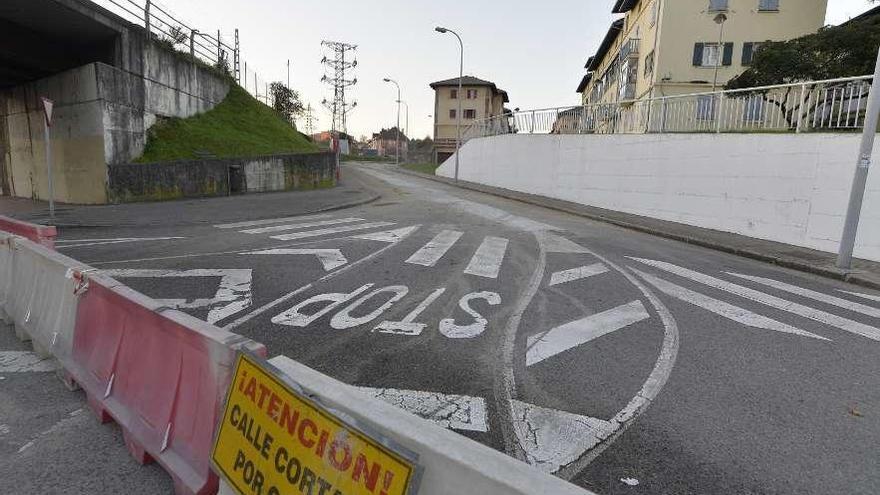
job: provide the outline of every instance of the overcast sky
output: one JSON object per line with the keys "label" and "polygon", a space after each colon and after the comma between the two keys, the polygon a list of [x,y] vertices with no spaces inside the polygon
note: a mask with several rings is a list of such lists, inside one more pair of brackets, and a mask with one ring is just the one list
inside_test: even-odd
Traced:
{"label": "overcast sky", "polygon": [[[183,20],[201,31],[215,32],[218,27],[231,42],[234,29],[240,29],[242,53],[250,71],[255,68],[263,81],[286,80],[286,59],[292,60],[292,86],[301,92],[305,100],[318,108],[319,128],[329,128],[329,114],[319,104],[330,92],[320,81],[323,74],[321,39],[336,40],[360,45],[356,53],[359,64],[355,72],[359,82],[350,92],[359,105],[349,116],[349,133],[358,137],[395,124],[396,89],[381,80],[386,76],[400,81],[404,100],[409,102],[411,137],[423,137],[432,133],[433,94],[429,82],[458,76],[458,45],[453,34],[441,35],[432,30],[438,24],[457,30],[465,41],[465,73],[493,81],[511,94],[510,108],[534,108],[562,106],[578,102],[575,90],[583,74],[583,66],[604,35],[612,18],[610,13],[613,0],[510,0],[506,1],[344,0],[153,0]],[[867,0],[829,0],[827,24],[836,24],[870,8]]]}

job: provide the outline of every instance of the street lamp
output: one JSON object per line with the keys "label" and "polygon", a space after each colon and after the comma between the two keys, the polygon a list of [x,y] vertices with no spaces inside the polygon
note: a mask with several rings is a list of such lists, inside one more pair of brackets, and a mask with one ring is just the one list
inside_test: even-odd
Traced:
{"label": "street lamp", "polygon": [[400,107],[401,99],[400,88],[399,84],[395,81],[387,77],[382,80],[387,83],[393,83],[397,88],[398,95],[397,100],[397,106],[396,147],[396,165],[400,165]]}
{"label": "street lamp", "polygon": [[450,29],[438,26],[434,30],[441,34],[452,33],[458,39],[460,46],[460,75],[458,83],[458,91],[457,98],[458,102],[457,119],[457,136],[455,160],[455,169],[454,178],[457,182],[459,178],[460,151],[461,143],[461,131],[462,109],[461,107],[463,70],[463,52],[464,54],[463,42],[460,36],[454,31]]}
{"label": "street lamp", "polygon": [[[398,103],[402,103],[405,107],[406,108],[405,113],[406,111],[405,125],[404,129],[405,129],[404,135],[407,139],[410,137],[412,137],[407,134],[409,131],[409,110],[408,103],[405,101],[398,101]],[[405,161],[407,158],[407,156],[405,156]]]}
{"label": "street lamp", "polygon": [[718,49],[714,73],[712,92],[716,92],[717,86],[718,74],[720,66],[722,62],[723,52],[723,43],[724,25],[728,18],[726,14],[722,12],[717,14],[714,19],[714,22],[720,26]]}

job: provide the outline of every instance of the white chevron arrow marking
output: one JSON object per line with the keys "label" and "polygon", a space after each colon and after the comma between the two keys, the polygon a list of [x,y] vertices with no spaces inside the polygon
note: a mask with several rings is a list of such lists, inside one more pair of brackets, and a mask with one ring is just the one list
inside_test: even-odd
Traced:
{"label": "white chevron arrow marking", "polygon": [[339,249],[289,249],[282,248],[278,249],[274,249],[244,253],[248,255],[312,255],[316,256],[323,266],[325,271],[330,271],[341,266],[347,265],[348,261]]}

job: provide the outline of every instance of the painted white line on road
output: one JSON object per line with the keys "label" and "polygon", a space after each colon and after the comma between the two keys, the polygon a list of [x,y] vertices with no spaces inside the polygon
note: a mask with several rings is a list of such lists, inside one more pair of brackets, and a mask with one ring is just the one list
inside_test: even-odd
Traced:
{"label": "painted white line on road", "polygon": [[199,269],[179,271],[175,270],[149,269],[116,269],[102,271],[105,275],[115,278],[177,278],[200,277],[220,277],[219,287],[213,298],[202,298],[189,301],[185,299],[156,299],[159,303],[175,309],[193,309],[210,308],[206,319],[209,323],[215,323],[225,319],[251,306],[252,302],[251,284],[252,280],[252,269]]}
{"label": "painted white line on road", "polygon": [[838,293],[839,292],[847,294],[865,299],[871,301],[880,302],[880,296],[876,295],[872,295],[855,292],[847,291],[838,289]]}
{"label": "painted white line on road", "polygon": [[186,239],[186,237],[158,237],[154,238],[125,238],[113,239],[91,240],[77,240],[59,241],[62,242],[67,242],[69,243],[55,246],[59,249],[105,245],[138,242],[150,242],[172,240]]}
{"label": "painted white line on road", "polygon": [[520,444],[525,452],[527,461],[533,466],[546,473],[553,473],[579,459],[583,453],[595,447],[614,430],[613,425],[608,421],[557,410],[540,407],[514,399],[511,403],[514,428]]}
{"label": "painted white line on road", "polygon": [[487,236],[483,241],[471,259],[469,265],[465,268],[464,273],[485,278],[493,279],[497,278],[509,243],[508,239],[496,237]]}
{"label": "painted white line on road", "polygon": [[434,291],[413,310],[400,321],[384,321],[375,327],[374,331],[378,331],[384,333],[412,336],[419,336],[427,325],[427,324],[415,322],[416,318],[422,313],[438,298],[447,290],[444,288],[439,288]]}
{"label": "painted white line on road", "polygon": [[600,263],[597,263],[592,265],[556,272],[552,274],[549,286],[553,286],[563,284],[582,279],[602,274],[609,272],[609,269],[604,265]]}
{"label": "painted white line on road", "polygon": [[446,428],[467,431],[488,432],[486,402],[483,398],[460,395],[451,395],[422,391],[358,387],[359,390],[371,396]]}
{"label": "painted white line on road", "polygon": [[89,421],[88,416],[83,415],[84,409],[78,409],[69,413],[68,416],[62,419],[48,429],[42,432],[31,440],[27,442],[18,449],[17,454],[21,454],[35,445],[37,441],[43,438],[54,434],[69,427],[80,426],[75,424]]}
{"label": "painted white line on road", "polygon": [[630,267],[631,270],[663,293],[749,327],[787,333],[821,340],[830,341],[830,339],[814,334],[730,304],[690,290]]}
{"label": "painted white line on road", "polygon": [[526,354],[526,365],[530,366],[568,350],[639,322],[651,317],[640,300],[633,302],[581,319],[558,326],[543,334],[533,335],[528,338],[528,348]]}
{"label": "painted white line on road", "polygon": [[797,295],[831,305],[877,318],[880,318],[880,309],[815,291],[767,278],[727,272],[729,275],[754,282]]}
{"label": "painted white line on road", "polygon": [[880,329],[812,308],[755,290],[729,282],[666,262],[631,257],[636,261],[705,285],[784,311],[853,333],[880,342]]}
{"label": "painted white line on road", "polygon": [[40,357],[36,353],[27,351],[0,351],[0,373],[50,372],[55,371],[59,367],[57,361],[50,357],[46,358]]}
{"label": "painted white line on road", "polygon": [[246,234],[258,234],[296,230],[333,225],[360,222],[365,219],[360,218],[344,218],[340,219],[336,219],[302,223],[275,225],[272,226],[238,231]]}
{"label": "painted white line on road", "polygon": [[390,243],[396,243],[408,236],[419,228],[421,226],[417,225],[416,226],[412,226],[389,231],[377,232],[355,235],[351,237],[355,239],[368,240]]}
{"label": "painted white line on road", "polygon": [[305,221],[326,218],[330,218],[332,215],[322,214],[321,215],[299,216],[268,219],[252,221],[246,221],[226,224],[214,225],[215,228],[224,229],[231,229],[242,228],[261,225],[267,225],[295,221]]}
{"label": "painted white line on road", "polygon": [[348,261],[339,249],[274,249],[244,253],[246,255],[315,255],[321,263],[326,272],[344,265],[348,263]]}
{"label": "painted white line on road", "polygon": [[388,222],[373,222],[375,223],[370,223],[338,227],[301,232],[279,235],[270,237],[273,239],[284,241],[315,237],[344,232],[348,232],[360,230],[365,230],[373,228],[381,228],[390,226],[395,224]]}
{"label": "painted white line on road", "polygon": [[444,230],[406,260],[406,263],[419,265],[429,267],[433,267],[463,235],[461,231]]}

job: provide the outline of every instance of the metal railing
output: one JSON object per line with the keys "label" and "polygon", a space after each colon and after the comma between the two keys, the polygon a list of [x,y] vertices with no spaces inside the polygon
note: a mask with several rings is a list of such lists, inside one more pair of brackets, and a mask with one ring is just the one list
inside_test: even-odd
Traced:
{"label": "metal railing", "polygon": [[153,0],[90,0],[94,3],[132,23],[142,27],[148,32],[153,40],[167,44],[169,48],[188,54],[206,64],[228,72],[239,84],[256,98],[271,106],[271,99],[269,95],[269,83],[260,77],[253,66],[248,71],[248,63],[242,59],[238,40],[237,29],[233,41],[228,41],[220,31],[211,31],[199,30],[171,14],[169,9]]}
{"label": "metal railing", "polygon": [[714,92],[650,98],[640,100],[540,109],[514,112],[476,122],[463,130],[463,139],[518,133],[569,134],[697,133],[853,131],[862,128],[873,76],[854,77]]}

